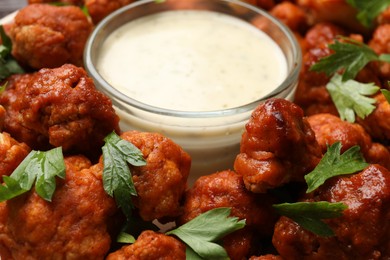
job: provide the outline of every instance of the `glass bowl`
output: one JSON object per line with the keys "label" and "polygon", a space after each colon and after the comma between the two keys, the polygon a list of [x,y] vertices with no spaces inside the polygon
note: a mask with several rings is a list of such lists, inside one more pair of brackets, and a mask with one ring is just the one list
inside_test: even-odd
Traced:
{"label": "glass bowl", "polygon": [[[261,103],[270,98],[285,98],[292,101],[297,84],[299,71],[301,66],[301,52],[300,47],[292,32],[285,25],[265,11],[240,1],[234,0],[168,0],[164,1],[148,0],[141,0],[117,10],[108,16],[96,26],[87,43],[84,55],[85,69],[94,80],[97,88],[110,97],[119,116],[122,131],[133,130],[152,132],[158,132],[170,138],[180,145],[192,158],[192,164],[189,182],[193,183],[200,175],[207,175],[221,170],[232,169],[235,158],[239,151],[241,136],[253,110]],[[230,16],[236,18],[265,33],[278,45],[285,58],[287,65],[287,76],[282,78],[280,84],[273,86],[272,91],[262,96],[255,97],[253,101],[234,107],[208,110],[204,111],[189,111],[178,108],[178,109],[165,108],[151,105],[128,96],[107,80],[98,69],[99,57],[104,50],[103,45],[108,36],[122,26],[139,18],[157,14],[168,11],[206,11]],[[237,96],[241,89],[237,86]]]}

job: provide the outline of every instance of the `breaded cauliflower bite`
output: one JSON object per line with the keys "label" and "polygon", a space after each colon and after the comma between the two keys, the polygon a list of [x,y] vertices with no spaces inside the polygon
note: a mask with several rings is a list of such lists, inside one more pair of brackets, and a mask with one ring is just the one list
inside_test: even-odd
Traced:
{"label": "breaded cauliflower bite", "polygon": [[31,149],[24,143],[19,143],[6,132],[2,132],[0,135],[0,182],[3,175],[9,176],[17,167],[23,159],[27,156]]}
{"label": "breaded cauliflower bite", "polygon": [[[389,22],[389,23],[383,24],[378,26],[375,30],[372,35],[372,37],[368,43],[369,46],[379,55],[384,54],[388,54],[390,51],[390,20]],[[387,83],[390,77],[390,64],[386,62],[377,62],[379,76]],[[387,12],[389,13],[387,16],[390,18],[390,8]]]}
{"label": "breaded cauliflower bite", "polygon": [[238,154],[234,163],[234,168],[238,174],[242,175],[245,184],[248,190],[255,192],[264,193],[269,189],[279,187],[291,181],[303,181],[303,176],[311,171],[318,163],[322,157],[321,149],[315,138],[315,134],[303,114],[303,110],[295,104],[284,99],[271,99],[260,105],[254,110],[242,136],[240,147],[240,153]]}
{"label": "breaded cauliflower bite", "polygon": [[121,249],[114,252],[108,255],[106,259],[109,260],[150,260],[154,259],[167,260],[186,260],[186,246],[176,238],[152,231],[146,230],[148,231],[143,231],[134,244],[122,247]]}
{"label": "breaded cauliflower bite", "polygon": [[243,181],[242,176],[230,170],[226,170],[201,177],[196,181],[193,187],[186,192],[184,203],[184,212],[178,222],[182,224],[186,223],[203,213],[214,208],[225,207],[231,208],[231,215],[240,219],[245,219],[246,224],[245,228],[234,232],[223,238],[222,244],[226,250],[231,259],[244,259],[252,254],[252,246],[256,243],[256,239],[263,237],[271,236],[273,229],[273,225],[276,221],[277,217],[273,211],[271,205],[276,201],[273,197],[266,194],[256,194],[252,193],[246,189]]}
{"label": "breaded cauliflower bite", "polygon": [[308,24],[308,18],[306,12],[298,6],[290,2],[283,2],[275,6],[270,10],[270,14],[273,15],[279,19],[283,23],[289,27],[292,31],[297,32],[305,32],[307,29],[309,25]]}
{"label": "breaded cauliflower bite", "polygon": [[84,4],[84,0],[28,0],[28,4],[46,3],[61,3],[73,5],[82,6]]}
{"label": "breaded cauliflower bite", "polygon": [[297,4],[306,10],[306,12],[310,14],[312,22],[316,23],[323,22],[329,22],[341,25],[346,28],[354,30],[360,32],[364,32],[368,30],[362,26],[356,17],[357,13],[357,10],[345,0],[296,0]]}
{"label": "breaded cauliflower bite", "polygon": [[32,4],[23,8],[17,13],[12,26],[8,32],[13,44],[12,54],[20,64],[36,69],[58,67],[66,63],[71,63],[80,66],[83,64],[82,58],[85,44],[92,30],[92,25],[86,16],[79,7],[73,6],[57,6],[46,4]]}
{"label": "breaded cauliflower bite", "polygon": [[277,250],[283,258],[295,260],[302,259],[390,259],[390,245],[389,241],[390,233],[390,172],[382,166],[376,165],[371,165],[359,173],[352,175],[340,176],[330,179],[326,183],[311,194],[304,198],[305,201],[318,201],[341,202],[347,205],[348,209],[344,210],[342,217],[324,220],[334,231],[335,236],[327,237],[320,237],[306,230],[290,219],[282,216],[275,226],[273,239],[273,243]]}
{"label": "breaded cauliflower bite", "polygon": [[112,131],[119,132],[119,119],[114,110],[110,99],[96,89],[92,79],[88,77],[84,69],[68,64],[52,69],[43,69],[36,73],[12,76],[9,81],[7,88],[0,96],[0,104],[4,106],[6,113],[3,129],[19,142],[24,142],[34,150],[46,150],[50,148],[62,146],[64,152],[75,152],[93,156],[100,156],[104,137]]}
{"label": "breaded cauliflower bite", "polygon": [[134,144],[137,148],[141,150],[146,161],[146,165],[139,167],[131,167],[133,180],[138,196],[133,198],[135,204],[139,211],[140,216],[146,221],[150,221],[166,217],[176,217],[182,213],[182,209],[180,203],[183,195],[187,187],[187,179],[189,174],[191,163],[191,157],[181,147],[168,138],[158,133],[153,133],[133,131],[129,131],[121,134],[121,138]]}
{"label": "breaded cauliflower bite", "polygon": [[339,117],[329,114],[318,114],[307,117],[307,119],[315,134],[317,141],[321,147],[323,154],[327,151],[328,147],[336,142],[340,141],[342,145],[341,154],[353,146],[358,145],[365,159],[370,163],[377,163],[389,169],[390,169],[390,153],[385,146],[379,143],[373,142],[370,136],[361,125],[341,120]]}
{"label": "breaded cauliflower bite", "polygon": [[275,6],[275,1],[273,0],[243,0],[243,1],[248,3],[259,7],[263,9],[268,10]]}
{"label": "breaded cauliflower bite", "polygon": [[368,133],[369,133],[372,138],[380,141],[387,144],[390,137],[390,104],[382,93],[377,93],[374,97],[376,101],[375,104],[376,107],[372,113],[363,119],[358,117],[356,122],[363,126]]}
{"label": "breaded cauliflower bite", "polygon": [[94,24],[98,23],[102,20],[108,15],[114,11],[122,7],[135,1],[136,0],[85,0],[85,6],[86,6]]}
{"label": "breaded cauliflower bite", "polygon": [[56,190],[50,203],[38,196],[36,192],[32,190],[20,196],[2,203],[0,207],[0,256],[4,259],[104,259],[111,246],[110,227],[117,209],[114,199],[107,195],[103,188],[102,181],[102,164],[91,165],[90,161],[82,156],[65,157],[66,171],[66,179],[58,179]]}

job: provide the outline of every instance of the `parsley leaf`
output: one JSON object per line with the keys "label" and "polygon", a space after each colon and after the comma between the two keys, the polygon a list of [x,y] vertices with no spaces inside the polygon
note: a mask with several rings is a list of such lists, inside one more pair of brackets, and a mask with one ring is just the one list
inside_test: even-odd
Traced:
{"label": "parsley leaf", "polygon": [[11,39],[7,36],[2,25],[0,25],[0,35],[2,43],[2,45],[0,45],[0,81],[4,79],[13,74],[24,73],[24,71],[20,66],[14,59],[11,54],[12,48],[12,43]]}
{"label": "parsley leaf", "polygon": [[339,37],[346,42],[341,42],[337,40],[333,43],[328,45],[329,49],[333,50],[335,53],[321,59],[310,68],[311,71],[324,72],[329,76],[337,72],[341,69],[345,69],[342,79],[344,81],[355,78],[357,74],[365,65],[371,61],[380,60],[380,57],[367,45],[363,43],[344,37]]}
{"label": "parsley leaf", "polygon": [[365,27],[369,28],[373,26],[373,23],[377,16],[381,13],[389,6],[390,6],[390,0],[347,0],[347,2],[358,10],[357,18]]}
{"label": "parsley leaf", "polygon": [[318,165],[317,165],[315,169],[304,177],[308,185],[307,193],[311,192],[316,189],[323,184],[326,180],[335,176],[349,174],[357,172],[362,170],[368,166],[360,152],[360,147],[356,145],[350,148],[341,155],[340,153],[342,146],[341,142],[336,142],[330,146]]}
{"label": "parsley leaf", "polygon": [[326,237],[335,235],[333,231],[326,223],[320,220],[325,219],[334,218],[342,216],[343,210],[347,209],[347,205],[340,203],[332,203],[324,201],[317,202],[304,202],[290,203],[274,204],[273,206],[277,212],[281,215],[285,216],[293,220],[305,229],[310,231],[317,235]]}
{"label": "parsley leaf", "polygon": [[137,237],[145,230],[159,231],[160,229],[159,227],[155,225],[155,223],[148,221],[143,220],[139,215],[135,215],[131,217],[131,219],[126,221],[121,228],[120,232],[116,239],[118,243],[134,243],[133,238],[135,241],[135,237]]}
{"label": "parsley leaf", "polygon": [[[336,203],[332,203],[325,201],[321,201],[317,202],[305,202],[289,203],[275,204],[273,206],[280,215],[286,216],[293,220],[305,229],[310,231],[315,234],[321,236],[332,236],[335,234],[330,227],[321,220],[323,219],[334,218],[342,216],[342,211],[348,208],[346,204],[340,202]],[[340,155],[341,147],[342,147],[341,142],[337,142],[330,146],[320,162],[314,170],[305,176],[305,179],[308,186],[307,193],[311,192],[323,184],[326,180],[335,176],[350,174],[362,170],[368,166],[369,164],[365,162],[359,151],[360,147],[355,145]]]}
{"label": "parsley leaf", "polygon": [[88,9],[86,5],[83,5],[85,6],[80,7],[85,16],[89,18],[91,17]]}
{"label": "parsley leaf", "polygon": [[110,196],[114,197],[117,204],[122,210],[127,218],[130,220],[132,208],[133,210],[132,196],[137,196],[137,194],[132,178],[128,163],[134,166],[141,166],[146,165],[146,162],[141,151],[131,143],[122,139],[113,132],[104,139],[106,143],[103,147],[103,162],[104,166],[103,173],[103,185],[104,189]]}
{"label": "parsley leaf", "polygon": [[[191,247],[187,246],[186,247],[186,260],[188,259],[189,260],[204,260],[204,258],[200,257]],[[224,258],[226,257],[222,258],[222,259],[226,259]]]}
{"label": "parsley leaf", "polygon": [[2,42],[2,49],[3,49],[1,53],[3,57],[7,55],[11,52],[12,48],[12,42],[10,38],[6,34],[2,25],[0,25],[0,35]]}
{"label": "parsley leaf", "polygon": [[187,248],[187,252],[193,256],[197,254],[199,259],[229,259],[227,254],[224,248],[215,242],[230,233],[243,228],[245,225],[245,220],[241,220],[239,221],[237,217],[229,217],[231,210],[230,208],[215,208],[200,215],[183,225],[166,233],[168,235],[175,235],[185,242],[189,248]]}
{"label": "parsley leaf", "polygon": [[374,98],[366,97],[366,95],[372,95],[376,93],[379,89],[379,87],[375,86],[374,83],[362,83],[352,80],[350,80],[343,82],[339,74],[335,74],[330,81],[326,86],[327,89],[339,113],[341,119],[351,122],[355,122],[355,112],[359,117],[364,118],[371,113],[376,108],[373,104],[377,101]]}
{"label": "parsley leaf", "polygon": [[117,242],[120,243],[132,244],[133,243],[136,241],[134,237],[134,236],[131,235],[125,232],[120,232],[117,238]]}
{"label": "parsley leaf", "polygon": [[8,200],[20,195],[30,190],[35,181],[35,190],[38,195],[47,201],[51,201],[51,199],[56,187],[56,182],[55,177],[65,178],[65,165],[61,146],[45,152],[37,151],[31,151],[23,161],[19,165],[10,176],[3,176],[4,185],[0,185],[0,201]]}
{"label": "parsley leaf", "polygon": [[4,92],[5,91],[8,84],[7,80],[3,85],[0,86],[0,94]]}
{"label": "parsley leaf", "polygon": [[386,99],[389,104],[390,102],[390,91],[386,89],[381,89],[382,94],[383,94]]}

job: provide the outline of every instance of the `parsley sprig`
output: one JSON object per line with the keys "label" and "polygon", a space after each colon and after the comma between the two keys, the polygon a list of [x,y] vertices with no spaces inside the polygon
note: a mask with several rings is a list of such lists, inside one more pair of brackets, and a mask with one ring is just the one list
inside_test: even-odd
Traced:
{"label": "parsley sprig", "polygon": [[340,118],[349,122],[355,122],[355,114],[361,118],[364,118],[370,114],[375,110],[376,99],[367,96],[377,93],[380,88],[374,85],[374,83],[361,83],[351,79],[344,82],[339,74],[335,74],[326,86],[326,88],[331,96],[334,104],[338,110]]}
{"label": "parsley sprig", "polygon": [[373,27],[375,19],[389,6],[390,6],[390,0],[347,0],[347,3],[354,7],[358,10],[357,17],[361,24],[368,28]]}
{"label": "parsley sprig", "polygon": [[350,79],[354,79],[361,69],[365,67],[369,62],[374,61],[379,61],[390,62],[390,54],[383,54],[379,55],[374,52],[375,51],[365,44],[346,37],[339,36],[334,43],[328,45],[329,49],[333,50],[335,52],[328,56],[321,59],[310,68],[311,71],[324,72],[329,76],[343,69],[342,80],[346,81]]}
{"label": "parsley sprig", "polygon": [[[378,55],[366,44],[339,36],[343,41],[336,40],[335,43],[327,45],[334,53],[321,59],[310,68],[311,71],[324,72],[329,76],[334,75],[326,87],[342,119],[351,122],[355,122],[355,114],[362,118],[372,113],[375,108],[373,104],[377,101],[369,96],[374,94],[381,88],[374,86],[374,83],[362,83],[354,80],[359,71],[366,66],[369,62],[374,61],[390,62],[390,54],[384,54]],[[338,75],[341,71],[343,76]]]}
{"label": "parsley sprig", "polygon": [[[337,142],[330,146],[320,162],[313,171],[304,176],[308,186],[307,193],[309,193],[315,190],[329,179],[336,176],[351,174],[362,170],[368,166],[360,152],[360,146],[353,146],[342,154],[340,154],[342,145],[341,142]],[[273,206],[279,214],[289,217],[304,228],[320,236],[332,236],[335,234],[328,225],[321,220],[325,219],[334,218],[342,216],[342,211],[348,208],[344,203],[332,203],[325,201],[319,201],[317,202],[302,202],[275,204]]]}
{"label": "parsley sprig", "polygon": [[327,151],[324,155],[320,162],[313,171],[306,175],[305,174],[305,179],[308,186],[307,193],[312,192],[320,186],[325,183],[326,180],[336,176],[350,174],[360,171],[367,167],[369,164],[365,162],[364,158],[360,152],[360,147],[356,145],[350,148],[342,154],[340,154],[342,146],[341,142],[337,142],[329,146]]}
{"label": "parsley sprig", "polygon": [[22,68],[12,56],[11,54],[12,48],[12,43],[11,39],[7,36],[2,25],[0,25],[0,36],[2,41],[2,45],[0,45],[0,81],[5,79],[11,75],[13,74],[17,74],[24,73],[24,71]]}
{"label": "parsley sprig", "polygon": [[273,205],[277,212],[282,215],[290,218],[304,228],[320,236],[328,237],[334,235],[333,231],[327,224],[322,221],[322,219],[327,219],[341,217],[344,210],[347,209],[347,205],[340,203],[332,203],[324,201],[320,201],[318,202],[307,202],[285,203]]}
{"label": "parsley sprig", "polygon": [[132,196],[138,196],[132,179],[132,177],[128,163],[134,166],[141,166],[146,165],[146,162],[141,151],[131,143],[122,139],[116,134],[113,132],[105,138],[105,144],[102,149],[103,151],[103,162],[104,166],[103,173],[103,185],[104,189],[110,196],[114,197],[117,204],[122,210],[128,220],[131,218],[131,213],[134,206],[132,202]]}
{"label": "parsley sprig", "polygon": [[[245,227],[245,220],[238,220],[238,218],[230,216],[231,208],[223,207],[219,208],[215,208],[201,214],[185,224],[165,233],[167,235],[174,235],[186,244],[186,259],[196,260],[209,259],[229,259],[227,252],[218,242],[227,235],[235,231]],[[135,241],[134,236],[130,235],[127,231],[123,231],[118,238],[117,242],[126,243],[134,243]],[[147,229],[155,230],[153,227]]]}
{"label": "parsley sprig", "polygon": [[245,225],[245,220],[240,220],[236,217],[229,217],[232,209],[223,207],[221,208],[216,208],[208,211],[200,215],[183,225],[166,233],[168,235],[174,235],[181,239],[187,246],[186,254],[188,259],[229,259],[226,251],[222,246],[217,243],[223,237],[230,233],[243,228]]}
{"label": "parsley sprig", "polygon": [[381,92],[384,96],[388,103],[390,103],[390,91],[386,89],[381,89]]}
{"label": "parsley sprig", "polygon": [[32,150],[23,161],[19,165],[10,176],[3,176],[4,184],[0,186],[0,201],[8,200],[18,196],[30,190],[35,182],[35,190],[38,195],[47,201],[51,201],[54,192],[56,187],[56,182],[55,177],[65,178],[65,165],[61,146],[45,152]]}

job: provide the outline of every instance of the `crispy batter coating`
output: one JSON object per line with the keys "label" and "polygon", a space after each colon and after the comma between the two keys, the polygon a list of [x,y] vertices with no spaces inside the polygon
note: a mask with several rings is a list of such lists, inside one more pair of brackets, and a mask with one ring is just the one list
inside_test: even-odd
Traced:
{"label": "crispy batter coating", "polygon": [[279,19],[285,24],[293,31],[300,32],[302,33],[306,31],[309,25],[307,16],[303,9],[302,9],[298,6],[290,2],[283,2],[279,4],[278,4],[271,9],[270,13]]}
{"label": "crispy batter coating", "polygon": [[0,232],[0,256],[10,253],[14,259],[103,259],[110,247],[111,239],[108,232],[109,224],[114,221],[113,216],[117,210],[114,200],[104,192],[102,181],[102,163],[92,166],[89,160],[82,156],[73,156],[65,159],[66,167],[66,178],[57,180],[57,187],[51,202],[46,201],[37,195],[34,190],[6,202],[3,206],[2,213],[7,213],[1,217]]}
{"label": "crispy batter coating", "polygon": [[385,98],[381,92],[373,97],[376,99],[375,107],[376,106],[375,110],[369,115],[363,119],[357,117],[357,122],[362,125],[372,138],[385,142],[390,139],[390,105]]}
{"label": "crispy batter coating", "polygon": [[246,126],[241,140],[240,151],[234,163],[234,168],[236,172],[243,176],[246,187],[251,191],[265,193],[268,189],[282,186],[291,181],[303,181],[303,176],[314,168],[318,163],[322,156],[321,149],[316,140],[315,135],[308,122],[303,116],[303,112],[301,108],[289,101],[282,99],[270,99],[256,108]]}
{"label": "crispy batter coating", "polygon": [[390,22],[390,7],[387,7],[383,12],[379,14],[379,16],[375,19],[378,21],[376,21],[378,25],[387,24],[389,24]]}
{"label": "crispy batter coating", "polygon": [[346,35],[346,34],[345,30],[338,26],[334,24],[327,22],[323,22],[313,25],[307,32],[305,36],[305,39],[307,43],[308,48],[314,48],[324,46],[334,41],[335,37],[339,35]]}
{"label": "crispy batter coating", "polygon": [[4,123],[6,115],[6,111],[4,107],[1,104],[0,107],[0,130],[1,132],[4,127]]}
{"label": "crispy batter coating", "polygon": [[310,14],[312,18],[312,22],[315,24],[322,22],[330,22],[358,32],[365,32],[367,31],[356,18],[357,13],[355,8],[348,4],[346,0],[297,0],[297,4],[301,6],[306,9],[306,12]]}
{"label": "crispy batter coating", "polygon": [[166,217],[177,217],[182,211],[180,204],[181,199],[187,187],[187,180],[191,164],[191,158],[181,147],[168,138],[158,133],[150,133],[144,132],[130,131],[122,133],[121,138],[132,143],[141,150],[146,161],[146,165],[139,167],[133,167],[132,170],[133,181],[138,194],[134,199],[134,203],[139,210],[139,214],[144,220],[149,221]]}
{"label": "crispy batter coating", "polygon": [[107,256],[106,260],[151,260],[155,259],[166,260],[182,260],[186,259],[186,253],[185,255],[186,248],[184,244],[178,240],[173,237],[152,231],[147,230],[141,233],[134,244],[122,247],[121,249],[112,253]]}
{"label": "crispy batter coating", "polygon": [[309,116],[307,119],[316,136],[317,141],[321,147],[324,154],[327,150],[327,146],[333,144],[339,140],[342,144],[341,154],[356,144],[359,146],[364,157],[369,163],[376,163],[380,164],[390,170],[390,152],[381,144],[372,142],[371,138],[361,125],[354,123],[350,123],[346,121],[342,121],[339,117],[329,114],[316,114],[318,115]]}
{"label": "crispy batter coating", "polygon": [[13,139],[7,132],[0,133],[0,182],[3,175],[9,176],[16,168],[23,159],[27,156],[31,149],[24,143],[20,143]]}
{"label": "crispy batter coating", "polygon": [[18,13],[15,18],[9,34],[13,44],[12,54],[20,63],[33,69],[52,68],[58,67],[66,63],[71,63],[80,66],[83,64],[82,58],[85,44],[92,30],[92,25],[80,8],[73,6],[57,6],[46,4],[31,4],[21,9]]}
{"label": "crispy batter coating", "polygon": [[[9,212],[7,205],[7,202],[0,202],[0,239],[1,240],[5,233],[7,232],[7,228],[6,224],[8,216],[8,212]],[[2,259],[7,259],[5,260],[12,259],[12,254],[6,246],[0,241],[0,257]]]}
{"label": "crispy batter coating", "polygon": [[275,1],[273,0],[243,0],[243,1],[248,3],[259,7],[266,10],[269,10],[275,6]]}
{"label": "crispy batter coating", "polygon": [[252,256],[252,257],[248,259],[250,260],[283,260],[283,258],[282,257],[277,255],[267,254],[268,255],[256,256]]}
{"label": "crispy batter coating", "polygon": [[360,173],[353,175],[332,178],[316,190],[314,194],[309,195],[308,199],[316,201],[342,202],[349,207],[343,213],[343,217],[325,220],[335,233],[335,237],[319,237],[310,232],[303,229],[293,221],[285,217],[281,218],[276,225],[273,239],[273,243],[280,255],[287,259],[386,259],[390,258],[390,245],[389,241],[390,233],[390,172],[383,167],[376,165],[371,165]]}
{"label": "crispy batter coating", "polygon": [[[333,51],[328,48],[328,44],[333,42],[338,35],[346,35],[344,31],[341,28],[330,23],[319,23],[311,28],[307,33],[305,37],[305,43],[306,50],[303,57],[303,63],[297,88],[294,99],[294,102],[300,106],[304,111],[306,115],[312,115],[320,113],[328,113],[338,115],[338,112],[333,102],[329,93],[326,88],[327,83],[330,81],[330,77],[322,72],[311,71],[311,67],[321,59],[333,54]],[[367,66],[357,74],[355,81],[356,80],[364,83],[373,82],[379,86],[381,86],[381,82],[378,77],[378,73],[375,66]],[[361,35],[349,35],[349,37],[357,41],[362,41],[363,39]]]}
{"label": "crispy batter coating", "polygon": [[[372,37],[369,42],[368,44],[378,55],[390,53],[390,24],[384,24],[377,27],[372,35]],[[386,62],[377,62],[378,69],[378,73],[381,78],[382,78],[386,84],[390,77],[390,64]],[[388,86],[387,83],[386,86]]]}
{"label": "crispy batter coating", "polygon": [[194,184],[192,188],[186,192],[184,206],[184,212],[178,221],[181,225],[185,223],[205,212],[212,209],[222,207],[231,207],[231,215],[246,220],[246,228],[232,233],[223,239],[223,245],[232,259],[242,259],[249,256],[250,250],[253,243],[253,237],[254,231],[260,236],[264,237],[272,234],[273,224],[277,218],[270,205],[274,202],[274,198],[266,194],[255,194],[248,191],[245,186],[241,176],[230,170],[218,172],[213,174],[200,177]]}
{"label": "crispy batter coating", "polygon": [[222,245],[226,251],[230,259],[247,259],[246,255],[247,256],[252,254],[251,252],[255,250],[252,248],[259,244],[254,235],[254,231],[247,227],[243,228],[225,236],[222,240]]}
{"label": "crispy batter coating", "polygon": [[28,4],[46,3],[61,3],[74,5],[81,6],[84,4],[84,0],[28,0]]}
{"label": "crispy batter coating", "polygon": [[134,0],[85,0],[85,6],[86,6],[94,24],[96,24],[102,20],[108,15],[119,8],[134,2]]}
{"label": "crispy batter coating", "polygon": [[36,73],[14,76],[10,78],[7,88],[0,96],[0,104],[4,106],[7,112],[3,129],[20,142],[24,142],[34,150],[45,150],[49,148],[62,146],[64,151],[84,153],[91,156],[100,155],[104,137],[113,130],[119,132],[119,119],[114,110],[110,99],[96,89],[94,84],[83,69],[68,64],[59,68],[53,69],[43,69]]}
{"label": "crispy batter coating", "polygon": [[298,85],[295,93],[294,102],[300,106],[304,111],[306,116],[318,113],[329,113],[338,115],[337,109],[334,105],[328,92],[326,89],[326,85],[330,79],[325,73],[312,71],[309,69],[322,58],[330,55],[331,51],[326,44],[333,41],[334,38],[339,34],[344,32],[338,27],[328,23],[322,23],[314,26],[308,31],[305,37],[305,41],[306,51],[303,56],[302,66],[299,79]]}

